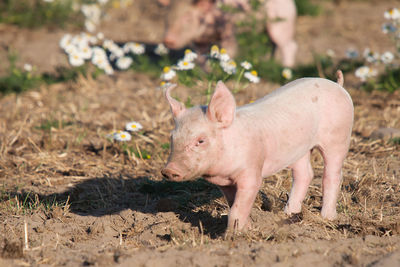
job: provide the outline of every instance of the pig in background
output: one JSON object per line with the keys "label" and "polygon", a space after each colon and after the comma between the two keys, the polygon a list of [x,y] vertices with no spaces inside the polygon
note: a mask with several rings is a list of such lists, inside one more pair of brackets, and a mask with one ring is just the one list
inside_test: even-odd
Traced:
{"label": "pig in background", "polygon": [[[227,50],[228,54],[234,57],[237,53],[237,42],[235,38],[234,22],[237,15],[223,12],[218,6],[221,5],[227,5],[239,8],[249,14],[251,9],[247,0],[222,0],[218,1],[208,0],[180,1],[161,0],[157,0],[162,4],[166,6],[170,6],[170,10],[167,21],[167,27],[164,39],[165,45],[172,49],[179,49],[192,44],[202,53],[208,50],[210,44],[218,43]],[[294,39],[295,31],[295,23],[297,14],[295,4],[293,0],[267,0],[263,4],[257,15],[258,16],[268,17],[266,27],[270,38],[276,46],[282,60],[282,64],[286,67],[293,67],[295,63],[295,58],[297,49],[297,45]]]}
{"label": "pig in background", "polygon": [[185,181],[202,177],[219,187],[225,196],[230,207],[228,222],[228,228],[241,230],[250,226],[249,215],[257,194],[262,184],[262,179],[288,167],[292,169],[293,179],[292,188],[285,210],[286,214],[299,213],[313,175],[310,159],[311,150],[316,147],[322,154],[324,161],[324,170],[322,183],[323,199],[321,214],[323,218],[332,219],[336,218],[336,204],[342,178],[342,165],[349,148],[354,112],[351,97],[343,87],[343,76],[339,70],[337,83],[321,78],[302,78],[289,83],[253,103],[236,108],[235,100],[231,92],[222,82],[218,82],[214,93],[208,106],[199,106],[188,109],[170,95],[171,87],[166,90],[166,97],[170,105],[176,126],[171,135],[171,153],[162,174],[169,179],[175,181]]}

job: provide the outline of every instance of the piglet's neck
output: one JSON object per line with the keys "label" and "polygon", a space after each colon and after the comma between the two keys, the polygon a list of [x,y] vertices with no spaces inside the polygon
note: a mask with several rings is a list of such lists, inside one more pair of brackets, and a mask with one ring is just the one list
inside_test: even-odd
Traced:
{"label": "piglet's neck", "polygon": [[234,183],[234,178],[246,168],[245,160],[251,158],[257,145],[262,145],[253,143],[255,131],[249,130],[247,120],[237,117],[229,127],[220,129],[219,136],[221,143],[221,151],[217,151],[220,155],[217,160],[211,167],[208,172],[208,176],[213,177],[225,177]]}

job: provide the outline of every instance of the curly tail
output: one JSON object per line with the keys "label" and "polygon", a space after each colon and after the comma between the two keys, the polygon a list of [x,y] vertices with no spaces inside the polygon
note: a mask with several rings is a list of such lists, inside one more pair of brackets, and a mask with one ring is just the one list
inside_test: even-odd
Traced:
{"label": "curly tail", "polygon": [[343,74],[341,70],[337,70],[336,75],[337,79],[337,83],[341,86],[343,86],[344,82],[344,79]]}

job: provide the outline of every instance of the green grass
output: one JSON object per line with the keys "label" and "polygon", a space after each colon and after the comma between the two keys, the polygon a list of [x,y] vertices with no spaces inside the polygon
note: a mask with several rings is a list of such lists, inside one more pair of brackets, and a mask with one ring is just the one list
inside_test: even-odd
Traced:
{"label": "green grass", "polygon": [[5,94],[13,92],[20,93],[32,88],[36,87],[40,85],[40,76],[35,75],[31,72],[26,71],[16,67],[17,55],[15,52],[9,52],[8,57],[9,63],[9,67],[6,75],[0,78],[0,94]]}
{"label": "green grass", "polygon": [[312,16],[318,16],[321,12],[321,8],[320,6],[313,3],[309,0],[295,0],[296,8],[297,8],[297,12],[299,16],[307,16],[305,15]]}
{"label": "green grass", "polygon": [[14,52],[9,52],[8,56],[9,66],[4,75],[0,77],[0,94],[19,93],[25,92],[25,91],[38,88],[44,84],[48,84],[61,83],[71,81],[75,81],[81,75],[85,77],[90,74],[95,79],[101,72],[101,70],[94,68],[89,68],[88,64],[78,67],[58,67],[54,73],[49,73],[37,74],[33,65],[33,71],[27,71],[16,66],[18,59],[18,55]]}
{"label": "green grass", "polygon": [[400,145],[400,137],[395,137],[397,138],[393,138],[389,141],[396,145]]}
{"label": "green grass", "polygon": [[35,129],[45,131],[51,131],[52,128],[59,129],[61,129],[67,126],[73,125],[72,124],[72,122],[67,122],[58,120],[50,119],[51,120],[46,120],[40,125],[35,127]]}
{"label": "green grass", "polygon": [[20,27],[35,28],[46,26],[51,28],[64,27],[68,24],[73,24],[79,26],[83,26],[83,15],[78,11],[74,11],[72,7],[73,0],[55,0],[51,3],[48,3],[42,0],[4,0],[0,2],[0,23],[14,24],[20,26]]}
{"label": "green grass", "polygon": [[169,57],[162,57],[161,59],[155,60],[150,57],[150,56],[146,55],[142,55],[136,56],[137,55],[133,56],[134,63],[132,64],[131,69],[137,72],[142,72],[147,73],[153,76],[154,77],[159,77],[160,74],[163,67],[172,65],[173,63]]}
{"label": "green grass", "polygon": [[386,68],[386,71],[378,76],[376,79],[371,79],[366,82],[362,87],[364,90],[369,91],[377,90],[384,91],[393,92],[397,90],[400,90],[400,68]]}
{"label": "green grass", "polygon": [[102,71],[98,69],[93,70],[89,72],[89,68],[88,64],[84,64],[84,65],[77,67],[57,67],[54,73],[45,73],[41,75],[41,81],[47,84],[61,83],[71,81],[76,81],[80,74],[86,77],[90,74],[94,78],[96,78]]}
{"label": "green grass", "polygon": [[3,187],[0,191],[0,208],[5,209],[12,213],[17,215],[22,214],[31,214],[35,211],[41,210],[47,212],[53,211],[56,207],[61,207],[66,208],[68,205],[66,200],[61,201],[57,200],[56,196],[46,197],[41,198],[41,196],[30,191],[18,193],[9,193]]}

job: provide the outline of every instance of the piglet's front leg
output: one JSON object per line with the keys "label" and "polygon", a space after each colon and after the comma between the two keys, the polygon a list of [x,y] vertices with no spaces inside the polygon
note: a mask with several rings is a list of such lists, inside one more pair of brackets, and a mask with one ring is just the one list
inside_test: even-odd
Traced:
{"label": "piglet's front leg", "polygon": [[228,230],[241,231],[250,228],[251,224],[249,220],[249,216],[256,197],[260,188],[261,184],[261,180],[260,176],[252,175],[248,175],[245,177],[240,177],[236,186],[236,191],[234,200],[229,213],[228,222]]}

